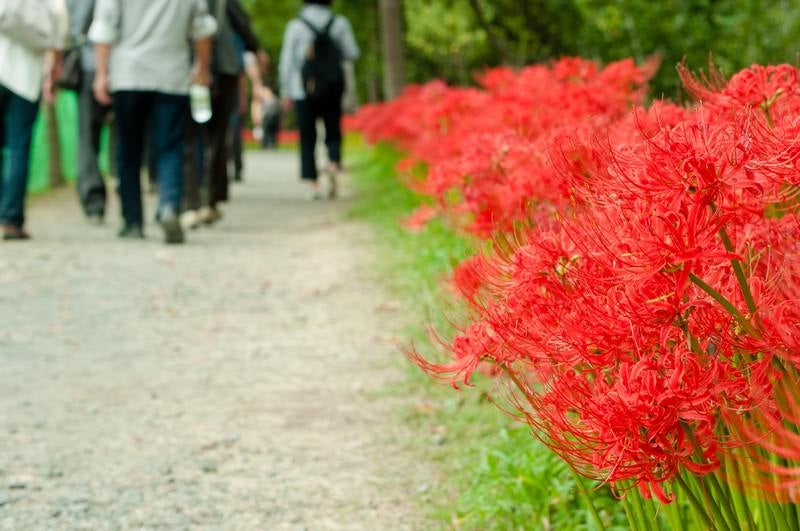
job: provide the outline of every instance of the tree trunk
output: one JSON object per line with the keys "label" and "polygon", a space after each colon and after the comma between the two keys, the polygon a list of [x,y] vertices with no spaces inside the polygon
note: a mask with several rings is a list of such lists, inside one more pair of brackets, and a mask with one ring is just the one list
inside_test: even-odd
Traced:
{"label": "tree trunk", "polygon": [[383,87],[385,99],[390,100],[395,98],[401,93],[405,83],[403,24],[402,0],[380,0],[381,33],[383,57]]}
{"label": "tree trunk", "polygon": [[58,121],[54,104],[45,104],[45,108],[49,162],[49,185],[53,188],[64,185],[64,177],[61,158],[60,141],[58,127]]}

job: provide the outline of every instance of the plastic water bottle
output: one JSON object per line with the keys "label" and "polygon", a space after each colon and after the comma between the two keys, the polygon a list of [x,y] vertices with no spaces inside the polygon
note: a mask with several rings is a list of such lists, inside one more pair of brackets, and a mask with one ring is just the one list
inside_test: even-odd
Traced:
{"label": "plastic water bottle", "polygon": [[211,119],[212,114],[210,88],[204,85],[194,84],[190,86],[190,95],[191,115],[195,122],[202,124],[207,122]]}

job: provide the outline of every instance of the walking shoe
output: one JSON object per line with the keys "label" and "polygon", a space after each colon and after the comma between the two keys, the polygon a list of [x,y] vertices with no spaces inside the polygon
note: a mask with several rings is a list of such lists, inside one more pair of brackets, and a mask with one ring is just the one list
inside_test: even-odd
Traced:
{"label": "walking shoe", "polygon": [[221,220],[223,216],[222,211],[215,207],[202,207],[198,212],[199,220],[203,223],[207,225],[211,225]]}
{"label": "walking shoe", "polygon": [[328,198],[332,200],[338,198],[338,174],[333,170],[329,175],[329,179]]}
{"label": "walking shoe", "polygon": [[164,242],[167,244],[181,244],[185,241],[183,232],[179,218],[174,208],[165,205],[160,211],[158,217],[159,222],[164,232]]}
{"label": "walking shoe", "polygon": [[198,228],[201,224],[201,220],[198,211],[192,209],[184,212],[180,217],[180,222],[182,227],[187,230],[194,230]]}
{"label": "walking shoe", "polygon": [[341,168],[339,164],[331,162],[323,171],[322,176],[327,182],[327,190],[326,197],[329,199],[336,199],[338,196],[338,179]]}
{"label": "walking shoe", "polygon": [[324,198],[324,194],[320,185],[320,179],[316,179],[318,180],[313,180],[303,181],[309,183],[309,187],[307,193],[307,198],[312,201],[320,200]]}
{"label": "walking shoe", "polygon": [[140,224],[129,224],[125,223],[118,233],[118,237],[122,239],[145,239],[143,228]]}
{"label": "walking shoe", "polygon": [[87,215],[87,221],[92,225],[94,225],[99,226],[103,224],[104,218],[103,214],[99,213],[91,213]]}
{"label": "walking shoe", "polygon": [[10,241],[28,240],[31,238],[29,233],[26,232],[23,228],[12,225],[3,225],[3,240]]}

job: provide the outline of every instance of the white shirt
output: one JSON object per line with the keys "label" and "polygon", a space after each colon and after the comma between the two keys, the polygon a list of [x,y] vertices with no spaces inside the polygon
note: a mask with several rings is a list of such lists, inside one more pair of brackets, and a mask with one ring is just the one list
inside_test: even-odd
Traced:
{"label": "white shirt", "polygon": [[110,91],[149,91],[181,95],[189,93],[191,61],[191,41],[213,36],[217,28],[216,20],[209,14],[206,0],[97,0],[93,22],[89,31],[89,38],[96,43],[112,44],[112,50],[109,65]]}
{"label": "white shirt", "polygon": [[[31,102],[37,102],[41,96],[43,76],[43,51],[34,51],[4,35],[0,33],[0,84],[19,96]],[[68,18],[65,0],[29,0],[41,3],[44,10],[43,16],[51,17],[53,30],[59,47],[63,48],[68,34]]]}
{"label": "white shirt", "polygon": [[[281,90],[281,96],[296,100],[302,100],[306,97],[303,85],[301,72],[307,51],[314,41],[315,35],[300,19],[293,19],[286,27],[280,56],[279,71]],[[360,56],[360,50],[356,42],[350,22],[344,17],[340,15],[335,15],[335,20],[330,30],[330,35],[333,41],[338,44],[343,61],[354,61]],[[333,15],[329,7],[315,4],[303,6],[300,16],[320,30],[324,29]]]}

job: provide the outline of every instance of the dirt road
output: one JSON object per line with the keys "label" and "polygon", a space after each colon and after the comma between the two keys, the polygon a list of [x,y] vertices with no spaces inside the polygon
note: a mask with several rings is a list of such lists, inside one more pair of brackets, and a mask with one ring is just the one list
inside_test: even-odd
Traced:
{"label": "dirt road", "polygon": [[369,266],[370,230],[345,218],[347,202],[309,202],[295,179],[295,156],[289,153],[251,154],[245,183],[234,187],[234,198],[221,225],[191,233],[185,247],[164,247],[156,226],[147,227],[149,238],[143,242],[117,240],[115,209],[104,227],[89,226],[80,215],[71,188],[34,199],[29,210],[31,242],[0,245],[0,530],[78,529],[395,530],[427,528],[412,499],[429,474],[426,463],[417,463],[406,448],[407,434],[392,415],[393,400],[377,393],[400,375],[395,365],[393,313],[381,310],[386,298]]}

